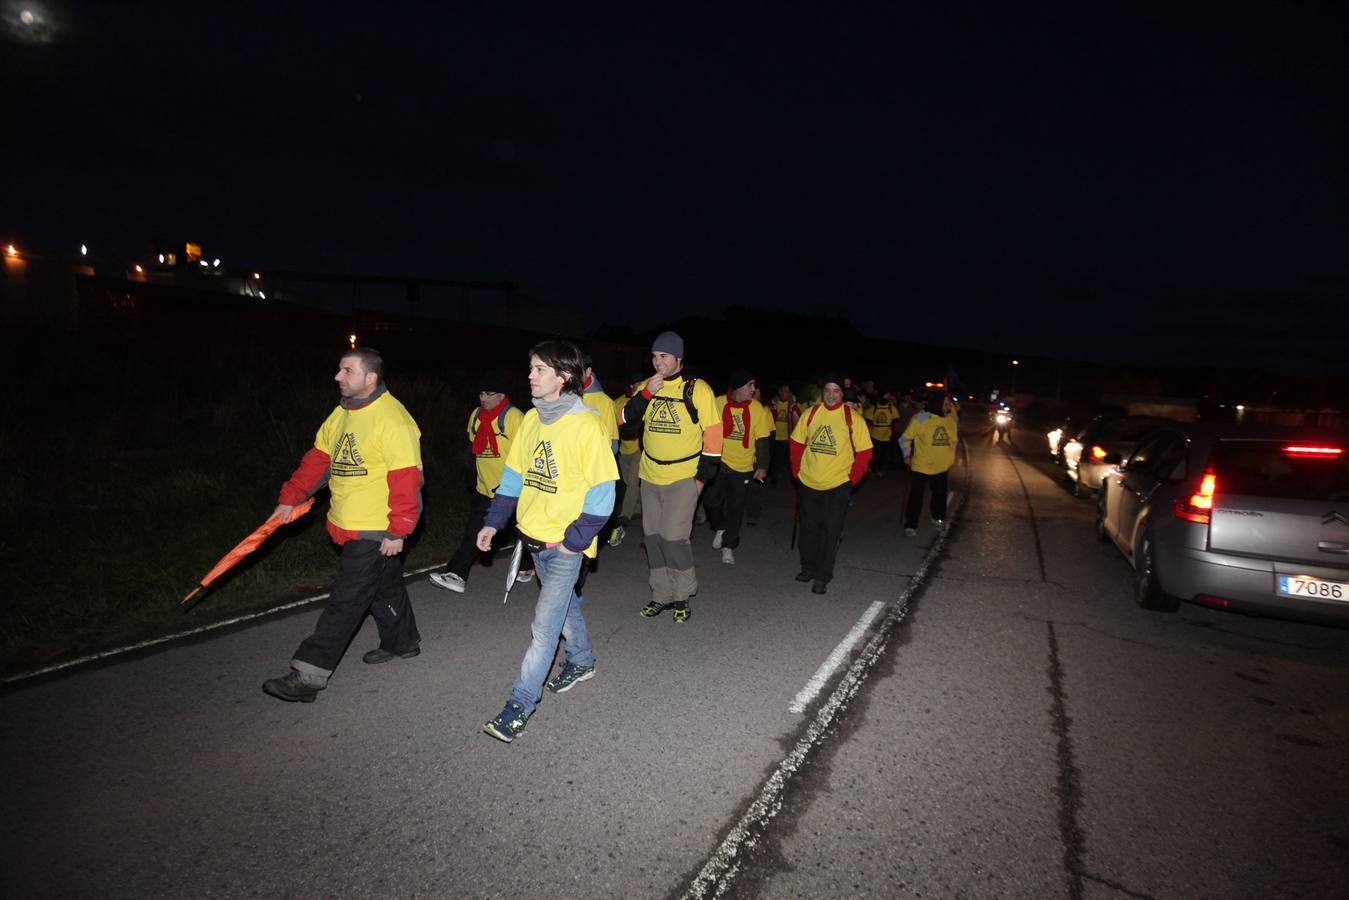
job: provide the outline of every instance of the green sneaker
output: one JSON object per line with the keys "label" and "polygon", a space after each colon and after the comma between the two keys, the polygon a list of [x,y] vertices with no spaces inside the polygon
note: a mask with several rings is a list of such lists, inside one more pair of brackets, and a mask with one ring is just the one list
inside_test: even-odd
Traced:
{"label": "green sneaker", "polygon": [[509,743],[522,733],[525,728],[530,715],[524,713],[524,707],[517,702],[509,701],[499,715],[485,723],[484,732],[503,742]]}
{"label": "green sneaker", "polygon": [[660,615],[667,607],[653,600],[647,603],[638,613],[643,617],[652,618]]}
{"label": "green sneaker", "polygon": [[625,537],[626,532],[624,527],[620,525],[615,527],[612,531],[608,540],[608,544],[611,548],[615,548],[621,545]]}
{"label": "green sneaker", "polygon": [[595,677],[595,665],[586,666],[564,663],[563,667],[555,677],[547,682],[545,686],[550,692],[559,693],[566,692],[578,683]]}
{"label": "green sneaker", "polygon": [[679,624],[686,623],[692,614],[686,602],[680,602],[671,605],[674,622]]}

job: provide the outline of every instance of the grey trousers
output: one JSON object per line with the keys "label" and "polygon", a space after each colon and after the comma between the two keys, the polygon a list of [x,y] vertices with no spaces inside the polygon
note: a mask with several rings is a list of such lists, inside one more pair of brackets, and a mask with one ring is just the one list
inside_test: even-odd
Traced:
{"label": "grey trousers", "polygon": [[668,485],[657,485],[641,481],[642,522],[648,558],[650,584],[654,601],[661,604],[684,603],[697,592],[697,579],[693,564],[690,538],[694,510],[699,496],[694,478],[687,478]]}
{"label": "grey trousers", "polygon": [[638,475],[641,452],[618,456],[618,464],[624,486],[624,492],[619,515],[620,521],[626,523],[641,510],[641,489]]}

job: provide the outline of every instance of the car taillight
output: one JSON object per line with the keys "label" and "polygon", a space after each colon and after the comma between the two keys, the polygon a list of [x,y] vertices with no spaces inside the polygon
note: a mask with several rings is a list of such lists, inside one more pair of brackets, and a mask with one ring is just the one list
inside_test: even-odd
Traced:
{"label": "car taillight", "polygon": [[1108,454],[1104,447],[1097,445],[1093,445],[1090,449],[1090,453],[1094,461],[1099,462],[1103,461]]}
{"label": "car taillight", "polygon": [[1343,449],[1339,447],[1294,445],[1284,447],[1283,452],[1290,457],[1307,458],[1336,459],[1342,455]]}
{"label": "car taillight", "polygon": [[1200,524],[1210,524],[1211,514],[1216,494],[1216,474],[1210,470],[1203,477],[1197,491],[1187,499],[1177,499],[1175,509],[1175,515],[1180,518]]}

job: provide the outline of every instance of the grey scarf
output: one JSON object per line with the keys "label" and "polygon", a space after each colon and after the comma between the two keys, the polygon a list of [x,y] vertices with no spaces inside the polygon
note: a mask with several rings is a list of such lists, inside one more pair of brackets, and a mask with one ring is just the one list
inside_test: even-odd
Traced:
{"label": "grey scarf", "polygon": [[552,424],[568,413],[584,411],[588,408],[578,395],[563,392],[557,400],[551,401],[537,398],[533,398],[533,406],[538,412],[542,423],[546,425]]}

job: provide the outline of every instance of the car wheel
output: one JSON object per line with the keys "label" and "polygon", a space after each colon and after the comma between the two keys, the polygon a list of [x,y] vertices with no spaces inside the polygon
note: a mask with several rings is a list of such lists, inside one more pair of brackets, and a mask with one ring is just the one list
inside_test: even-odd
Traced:
{"label": "car wheel", "polygon": [[1096,507],[1095,528],[1097,540],[1104,543],[1110,542],[1111,538],[1106,529],[1105,521],[1106,513],[1106,492],[1103,490],[1098,497]]}
{"label": "car wheel", "polygon": [[1134,555],[1134,593],[1136,604],[1145,609],[1162,612],[1174,612],[1179,608],[1180,598],[1165,594],[1156,576],[1153,545],[1149,536],[1145,534],[1140,539]]}

